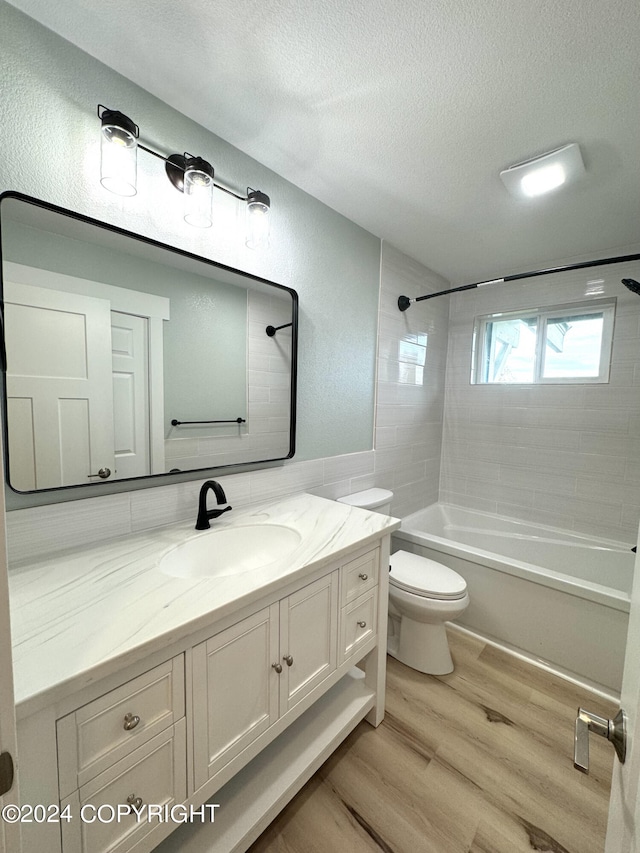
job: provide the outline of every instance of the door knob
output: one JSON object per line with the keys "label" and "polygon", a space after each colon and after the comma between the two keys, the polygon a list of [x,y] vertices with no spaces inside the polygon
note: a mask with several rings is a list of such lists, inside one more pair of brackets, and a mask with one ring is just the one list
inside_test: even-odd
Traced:
{"label": "door knob", "polygon": [[98,477],[102,479],[107,479],[111,474],[111,469],[107,467],[99,468],[99,470],[97,474],[86,475],[90,478]]}
{"label": "door knob", "polygon": [[589,733],[592,732],[609,740],[612,744],[621,763],[625,763],[626,753],[626,714],[621,708],[613,720],[604,718],[579,707],[575,723],[574,750],[574,767],[585,774],[589,774]]}
{"label": "door knob", "polygon": [[293,662],[293,657],[290,655],[286,655],[282,657],[284,658],[283,659],[289,667],[292,666]]}

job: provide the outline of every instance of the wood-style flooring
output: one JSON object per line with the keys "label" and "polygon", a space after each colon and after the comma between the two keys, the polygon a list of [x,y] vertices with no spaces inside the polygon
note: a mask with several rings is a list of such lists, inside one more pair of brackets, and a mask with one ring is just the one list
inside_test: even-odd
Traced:
{"label": "wood-style flooring", "polygon": [[573,728],[578,705],[608,718],[616,713],[611,703],[459,631],[448,632],[456,669],[449,676],[425,676],[388,657],[386,715],[383,724],[376,729],[362,722],[253,845],[249,853],[475,853],[603,853],[609,793],[614,751],[604,739],[590,735],[591,771],[588,777],[573,768]]}

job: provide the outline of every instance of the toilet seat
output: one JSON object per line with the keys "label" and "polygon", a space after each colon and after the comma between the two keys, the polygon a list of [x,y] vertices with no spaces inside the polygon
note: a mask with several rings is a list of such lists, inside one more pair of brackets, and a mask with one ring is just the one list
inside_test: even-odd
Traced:
{"label": "toilet seat", "polygon": [[399,551],[391,555],[390,560],[391,571],[389,577],[390,585],[409,593],[425,598],[440,600],[456,600],[464,598],[467,592],[467,585],[465,580],[456,572],[440,563],[425,557],[403,551]]}

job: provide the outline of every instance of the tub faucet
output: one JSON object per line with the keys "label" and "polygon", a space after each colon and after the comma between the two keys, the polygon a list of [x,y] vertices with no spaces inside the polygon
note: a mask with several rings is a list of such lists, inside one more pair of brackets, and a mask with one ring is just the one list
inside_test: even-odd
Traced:
{"label": "tub faucet", "polygon": [[207,480],[202,486],[199,493],[198,514],[195,529],[200,530],[210,529],[209,519],[218,517],[223,513],[232,509],[231,505],[222,509],[217,508],[212,510],[207,510],[207,495],[209,490],[213,491],[216,497],[218,506],[228,503],[222,486],[217,482],[213,480]]}

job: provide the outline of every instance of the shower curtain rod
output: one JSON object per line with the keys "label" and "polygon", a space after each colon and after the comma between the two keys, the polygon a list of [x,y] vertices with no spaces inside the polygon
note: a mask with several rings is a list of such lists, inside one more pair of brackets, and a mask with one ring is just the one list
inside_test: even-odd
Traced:
{"label": "shower curtain rod", "polygon": [[499,278],[461,286],[414,298],[401,295],[398,299],[398,309],[404,312],[414,303],[440,296],[472,289],[492,284],[509,282],[525,278],[586,268],[634,260],[640,260],[640,254],[627,255],[568,265],[560,267],[538,270],[515,274]]}

